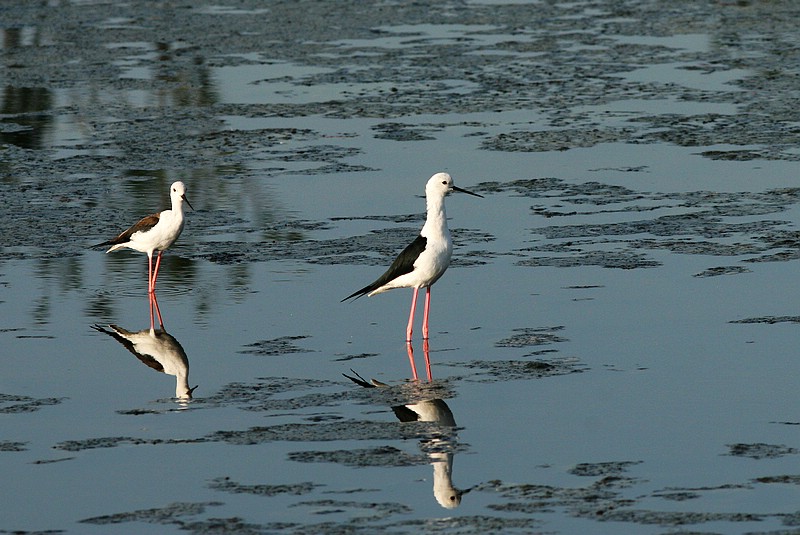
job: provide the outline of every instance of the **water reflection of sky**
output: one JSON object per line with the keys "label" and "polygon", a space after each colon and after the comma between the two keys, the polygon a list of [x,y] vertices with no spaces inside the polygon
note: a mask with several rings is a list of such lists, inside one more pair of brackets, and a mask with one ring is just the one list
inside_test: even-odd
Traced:
{"label": "water reflection of sky", "polygon": [[[242,155],[239,163],[121,166],[101,188],[85,187],[100,225],[123,228],[145,213],[166,207],[170,181],[185,179],[193,206],[183,237],[165,255],[158,296],[167,330],[191,362],[194,400],[175,403],[172,380],[148,371],[93,326],[115,323],[132,332],[146,330],[145,255],[85,250],[71,242],[52,253],[16,258],[22,248],[1,250],[0,299],[3,366],[0,407],[26,407],[4,413],[3,473],[16,484],[3,494],[3,529],[72,529],[80,520],[207,499],[219,502],[186,518],[241,516],[256,525],[321,517],[346,522],[365,513],[352,503],[398,503],[408,508],[386,518],[467,519],[490,515],[545,519],[554,532],[591,532],[599,523],[579,516],[586,506],[573,496],[622,477],[604,514],[617,510],[794,512],[798,498],[794,489],[754,483],[759,476],[795,473],[796,450],[764,461],[730,455],[729,445],[741,442],[796,446],[794,360],[794,262],[747,262],[791,247],[798,203],[765,192],[796,185],[796,162],[781,160],[738,161],[703,157],[700,150],[742,150],[744,145],[682,146],[665,142],[601,143],[563,151],[488,151],[481,141],[512,132],[560,130],[559,118],[531,103],[514,109],[410,114],[393,117],[271,116],[238,105],[310,104],[357,95],[380,96],[399,83],[307,82],[336,70],[252,53],[240,54],[237,65],[210,65],[210,56],[172,66],[181,46],[123,40],[113,45],[126,87],[7,88],[2,92],[0,141],[60,158],[113,158],[129,147],[96,133],[97,120],[182,105],[206,110],[220,104],[216,135],[247,132],[251,143],[228,148]],[[345,238],[363,238],[378,230],[417,233],[424,206],[421,187],[432,171],[450,170],[461,187],[497,182],[482,201],[449,196],[447,208],[456,242],[455,264],[434,288],[431,351],[434,378],[448,396],[405,399],[408,360],[402,337],[409,299],[405,290],[342,305],[339,300],[380,273],[379,237],[361,251],[325,249]],[[670,85],[728,94],[749,71],[735,68],[703,71],[701,63],[686,58],[611,75],[656,90],[569,108],[590,127],[622,127],[638,116],[736,114],[742,103],[726,100],[707,102],[656,93]],[[505,40],[496,25],[410,25],[380,27],[375,38],[332,41],[330,53],[368,55],[370,50],[472,42],[483,55]],[[632,247],[655,264],[635,269],[525,264],[542,259],[579,257],[578,251],[627,253]],[[398,410],[442,399],[460,427],[443,430],[395,421]],[[684,37],[617,37],[624,44],[703,54],[714,41],[695,33]],[[558,497],[532,513],[497,510],[508,503],[533,504],[493,484],[543,485]],[[626,224],[680,216],[708,218],[709,227],[675,227],[674,232],[618,232]],[[681,245],[764,246],[772,234],[778,246],[721,254],[680,252]],[[352,369],[391,385],[376,395],[341,378]],[[456,98],[476,90],[475,82],[439,80],[435,91]],[[472,489],[455,510],[441,510],[435,490]],[[310,255],[256,256],[275,242],[306,247]],[[398,141],[386,135],[388,121],[425,134],[426,139]],[[551,189],[531,192],[506,186],[513,181],[553,178]],[[230,242],[245,244],[246,261],[208,254]],[[2,46],[35,46],[38,32],[25,27]],[[199,8],[205,15],[232,17],[260,14],[223,6]],[[631,191],[605,197],[569,187],[595,184]],[[633,533],[650,524],[621,521],[599,525]],[[123,17],[102,22],[109,29],[133,29],[139,22]],[[359,172],[323,172],[332,161],[363,166]],[[258,495],[267,485],[288,486],[300,494]],[[693,493],[692,500],[671,500],[662,496],[674,488]],[[610,478],[591,472],[614,462],[623,467]],[[81,496],[73,495],[76,477],[93,481]],[[771,516],[750,528],[779,527],[782,518]],[[741,268],[719,276],[697,276],[725,267]],[[175,87],[137,85],[160,78]],[[338,255],[364,258],[364,262],[331,261]],[[5,180],[14,187],[27,181],[22,175]],[[307,136],[277,135],[292,129],[309,132]],[[81,236],[86,245],[109,236]],[[357,470],[350,454],[366,455]],[[92,107],[101,111],[88,118],[79,111]],[[406,462],[382,467],[385,457]]]}

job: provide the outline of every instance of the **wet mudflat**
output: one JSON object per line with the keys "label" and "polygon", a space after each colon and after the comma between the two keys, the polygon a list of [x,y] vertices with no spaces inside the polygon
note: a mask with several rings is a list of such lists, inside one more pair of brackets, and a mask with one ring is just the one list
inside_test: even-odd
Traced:
{"label": "wet mudflat", "polygon": [[[436,3],[222,1],[189,3],[21,2],[0,6],[3,64],[0,127],[0,468],[0,533],[85,533],[793,533],[800,527],[800,415],[796,350],[800,312],[794,284],[800,250],[796,89],[799,7],[793,2],[444,2]],[[446,201],[456,250],[451,268],[434,287],[429,347],[417,337],[410,352],[403,341],[411,291],[404,289],[346,304],[339,300],[375,278],[423,224],[423,183],[438,170],[486,198],[452,195]],[[166,329],[149,339],[145,255],[88,249],[150,212],[167,207],[169,183],[184,180],[193,207],[179,242],[165,254],[157,296]],[[425,379],[424,354],[430,354],[432,381]],[[410,357],[423,380],[411,382]]]}

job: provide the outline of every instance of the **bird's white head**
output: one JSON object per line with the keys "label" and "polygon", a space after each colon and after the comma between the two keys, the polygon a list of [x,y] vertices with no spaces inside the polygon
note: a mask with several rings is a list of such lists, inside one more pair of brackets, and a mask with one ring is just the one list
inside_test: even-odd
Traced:
{"label": "bird's white head", "polygon": [[430,198],[437,196],[442,198],[451,192],[455,191],[479,197],[483,197],[482,196],[455,186],[452,177],[447,173],[441,172],[433,175],[426,184],[426,197]]}
{"label": "bird's white head", "polygon": [[433,175],[426,184],[426,196],[430,196],[434,195],[443,197],[453,190],[453,178],[447,173],[441,172]]}
{"label": "bird's white head", "polygon": [[193,207],[188,200],[186,196],[186,189],[184,183],[181,181],[176,181],[171,185],[170,192],[171,200],[172,198],[173,205],[178,205],[184,200],[189,206],[193,210]]}

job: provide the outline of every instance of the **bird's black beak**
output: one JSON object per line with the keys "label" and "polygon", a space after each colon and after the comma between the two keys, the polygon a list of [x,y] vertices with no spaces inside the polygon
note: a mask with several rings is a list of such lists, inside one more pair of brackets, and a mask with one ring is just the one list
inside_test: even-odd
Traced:
{"label": "bird's black beak", "polygon": [[182,198],[192,210],[194,210],[193,206],[191,204],[188,200],[186,196],[185,195],[181,195]]}
{"label": "bird's black beak", "polygon": [[468,194],[474,196],[478,197],[483,198],[483,196],[455,186],[453,186],[453,190],[459,192]]}

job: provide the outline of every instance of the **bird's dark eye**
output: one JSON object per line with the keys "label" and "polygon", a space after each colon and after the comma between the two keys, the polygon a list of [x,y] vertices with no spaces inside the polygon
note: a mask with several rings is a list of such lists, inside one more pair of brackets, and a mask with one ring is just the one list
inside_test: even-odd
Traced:
{"label": "bird's dark eye", "polygon": [[442,181],[443,186],[444,185],[447,185],[447,181]]}

